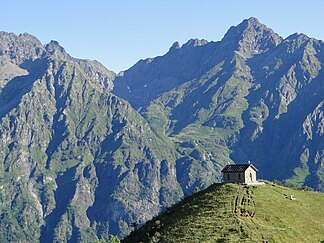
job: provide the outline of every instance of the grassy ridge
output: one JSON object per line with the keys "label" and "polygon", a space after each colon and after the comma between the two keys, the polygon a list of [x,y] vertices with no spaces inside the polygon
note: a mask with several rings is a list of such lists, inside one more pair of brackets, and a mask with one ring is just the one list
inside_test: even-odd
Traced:
{"label": "grassy ridge", "polygon": [[[150,221],[138,230],[131,233],[123,242],[261,242],[265,241],[270,242],[321,242],[324,238],[323,234],[324,230],[324,194],[320,193],[305,191],[299,191],[268,183],[264,186],[256,187],[245,187],[241,185],[228,184],[226,185],[216,184],[203,191],[199,192],[168,209],[167,211]],[[289,198],[293,194],[293,201]]]}

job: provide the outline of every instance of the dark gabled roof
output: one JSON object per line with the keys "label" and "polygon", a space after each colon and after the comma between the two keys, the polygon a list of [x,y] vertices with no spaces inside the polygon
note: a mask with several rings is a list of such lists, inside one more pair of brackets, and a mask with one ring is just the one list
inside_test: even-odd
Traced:
{"label": "dark gabled roof", "polygon": [[231,165],[226,165],[221,172],[232,173],[239,172],[243,172],[248,168],[251,166],[255,171],[258,171],[256,167],[251,164],[229,164]]}

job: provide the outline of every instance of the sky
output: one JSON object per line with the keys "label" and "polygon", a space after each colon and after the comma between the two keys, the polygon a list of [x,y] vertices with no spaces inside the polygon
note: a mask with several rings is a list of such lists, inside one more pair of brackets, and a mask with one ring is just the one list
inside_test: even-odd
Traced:
{"label": "sky", "polygon": [[260,22],[268,26],[284,38],[296,32],[305,34],[316,39],[324,40],[324,0],[273,0],[269,1],[253,0],[127,0],[51,0],[44,1],[38,0],[0,0],[2,10],[0,16],[0,31],[12,32],[18,34],[26,32],[35,36],[44,44],[56,39],[70,55],[78,58],[98,60],[110,70],[117,72],[128,69],[138,61],[149,57],[153,57],[165,54],[176,40],[182,45],[191,38],[205,39],[211,41],[221,40],[224,35],[231,26],[235,25],[252,16],[258,18]]}

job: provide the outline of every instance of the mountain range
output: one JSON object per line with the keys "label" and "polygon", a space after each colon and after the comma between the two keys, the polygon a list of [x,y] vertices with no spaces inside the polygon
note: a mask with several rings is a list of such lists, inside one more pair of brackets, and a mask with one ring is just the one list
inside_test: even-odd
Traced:
{"label": "mountain range", "polygon": [[109,234],[124,236],[130,232],[132,222],[144,223],[158,213],[189,195],[197,188],[202,189],[221,180],[221,170],[227,163],[252,161],[259,170],[259,177],[271,180],[276,179],[299,186],[309,186],[319,191],[324,191],[324,124],[323,107],[324,89],[323,85],[324,43],[303,34],[294,34],[284,39],[253,17],[230,29],[221,41],[211,42],[204,40],[192,39],[182,46],[176,41],[165,55],[140,61],[128,70],[115,74],[96,61],[72,58],[56,40],[45,45],[29,34],[0,33],[0,233],[0,242],[25,240],[32,242],[91,242],[100,239],[108,239]]}

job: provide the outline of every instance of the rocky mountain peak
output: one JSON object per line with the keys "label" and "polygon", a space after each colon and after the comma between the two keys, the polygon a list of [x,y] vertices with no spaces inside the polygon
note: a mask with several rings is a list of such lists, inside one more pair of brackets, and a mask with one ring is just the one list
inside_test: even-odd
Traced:
{"label": "rocky mountain peak", "polygon": [[207,40],[203,39],[193,38],[195,39],[191,38],[193,39],[189,39],[186,43],[181,46],[180,46],[179,42],[174,42],[170,48],[169,51],[171,51],[182,48],[194,47],[206,45],[208,42]]}
{"label": "rocky mountain peak", "polygon": [[11,63],[19,65],[23,63],[26,60],[34,60],[41,56],[44,50],[42,43],[35,37],[31,35],[26,33],[18,35],[12,33],[0,31],[0,52],[3,58],[5,57],[10,59]]}
{"label": "rocky mountain peak", "polygon": [[258,19],[254,17],[249,17],[251,18],[245,19],[241,22],[244,23],[246,23],[250,26],[256,26],[254,27],[261,26],[265,26],[261,23],[260,23]]}
{"label": "rocky mountain peak", "polygon": [[208,41],[204,39],[200,39],[196,38],[195,39],[191,39],[186,43],[182,46],[184,47],[189,46],[197,47],[195,46],[202,46],[208,43]]}
{"label": "rocky mountain peak", "polygon": [[306,35],[302,33],[295,33],[289,36],[285,39],[285,42],[290,42],[288,43],[294,44],[298,46],[302,45],[312,39]]}
{"label": "rocky mountain peak", "polygon": [[99,62],[95,60],[79,59],[71,57],[59,43],[58,41],[52,40],[45,47],[47,55],[52,55],[59,60],[69,61],[80,68],[84,73],[89,78],[99,84],[106,89],[110,91],[113,87],[113,81],[111,81],[115,79],[115,73],[109,70],[105,67]]}
{"label": "rocky mountain peak", "polygon": [[170,48],[169,51],[172,51],[180,48],[180,46],[179,42],[174,42]]}
{"label": "rocky mountain peak", "polygon": [[311,38],[308,36],[302,33],[296,33],[292,34],[285,39],[285,41],[291,41],[296,43],[297,44],[302,44],[313,38]]}
{"label": "rocky mountain peak", "polygon": [[60,45],[58,41],[52,40],[51,39],[50,43],[46,44],[45,48],[47,52],[51,55],[55,55],[65,60],[68,59],[70,59],[70,56],[66,53],[65,49],[61,46]]}
{"label": "rocky mountain peak", "polygon": [[42,46],[42,43],[35,37],[34,36],[27,33],[24,33],[17,35],[16,34],[2,31],[0,31],[0,47],[3,48],[4,46],[8,46],[16,44],[16,45],[27,42],[35,46]]}
{"label": "rocky mountain peak", "polygon": [[[291,54],[295,53],[298,50],[303,51],[307,51],[305,52],[311,51],[312,48],[310,47],[314,44],[314,40],[316,43],[320,43],[316,40],[311,38],[304,34],[300,33],[295,33],[293,34],[292,34],[283,40],[282,45],[283,49],[282,53]],[[306,47],[308,46],[309,48]]]}
{"label": "rocky mountain peak", "polygon": [[222,39],[222,43],[228,48],[234,51],[238,51],[242,55],[247,58],[255,54],[262,53],[266,52],[271,49],[278,45],[283,39],[271,29],[265,25],[259,22],[257,18],[251,17],[251,18],[243,20],[243,22],[236,26],[232,26]]}

